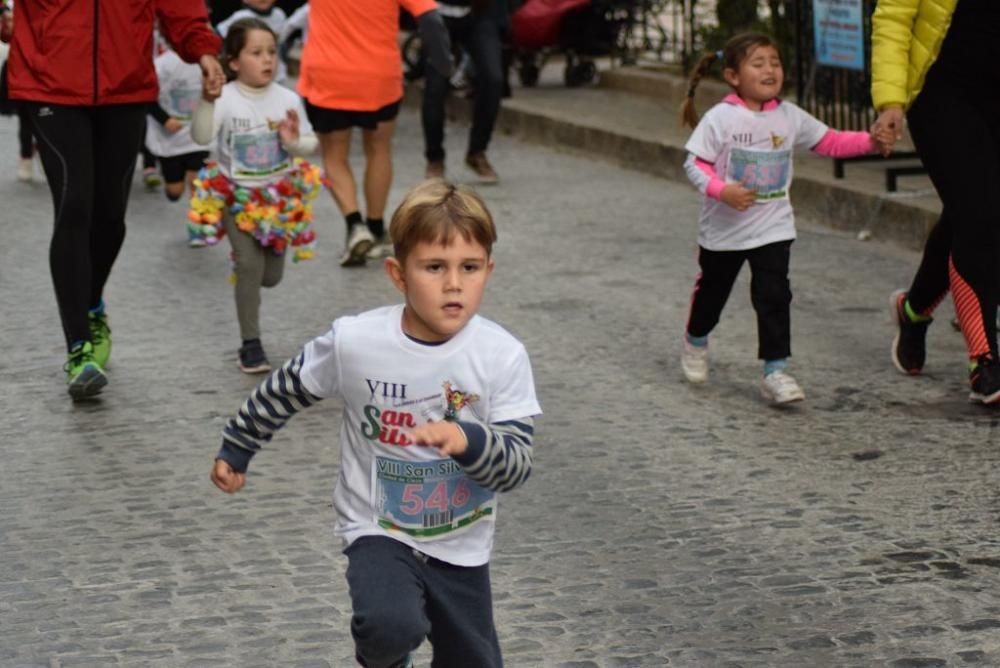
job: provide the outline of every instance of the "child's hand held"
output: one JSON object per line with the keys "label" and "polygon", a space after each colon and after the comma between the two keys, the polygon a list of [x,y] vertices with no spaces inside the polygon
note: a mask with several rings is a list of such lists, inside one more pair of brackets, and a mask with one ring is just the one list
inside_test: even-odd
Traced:
{"label": "child's hand held", "polygon": [[171,117],[164,124],[165,130],[171,134],[174,134],[180,131],[184,126],[183,122],[178,119]]}
{"label": "child's hand held", "polygon": [[468,449],[468,442],[464,432],[459,426],[451,422],[444,421],[440,422],[431,422],[410,430],[407,435],[415,444],[435,447],[443,454],[450,456],[463,454]]}
{"label": "child's hand held", "polygon": [[246,473],[235,472],[229,464],[221,459],[216,459],[209,477],[213,483],[221,490],[229,494],[235,493],[243,487],[246,481]]}

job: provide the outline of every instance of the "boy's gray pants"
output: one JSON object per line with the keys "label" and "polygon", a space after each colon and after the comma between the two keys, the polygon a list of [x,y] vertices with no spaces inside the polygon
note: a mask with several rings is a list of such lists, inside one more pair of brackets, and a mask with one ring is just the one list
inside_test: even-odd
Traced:
{"label": "boy's gray pants", "polygon": [[405,658],[427,638],[433,646],[432,667],[437,668],[502,668],[502,659],[493,619],[489,566],[465,567],[453,565],[424,555],[396,540],[382,536],[365,536],[354,541],[345,551],[349,561],[347,576],[353,611],[351,626],[358,662],[369,668],[388,668],[405,665]]}

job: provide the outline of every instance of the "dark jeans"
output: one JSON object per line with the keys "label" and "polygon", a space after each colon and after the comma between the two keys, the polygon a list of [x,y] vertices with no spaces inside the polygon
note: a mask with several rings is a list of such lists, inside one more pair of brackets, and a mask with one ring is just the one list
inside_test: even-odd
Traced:
{"label": "dark jeans", "polygon": [[[911,307],[918,313],[930,314],[951,289],[970,358],[989,352],[997,360],[996,312],[1000,297],[1000,214],[987,191],[1000,181],[1000,99],[994,94],[985,94],[987,86],[971,85],[943,71],[931,68],[924,87],[907,114],[910,131],[922,161],[943,203],[941,218],[932,230],[925,245],[922,260],[908,293]],[[949,261],[956,275],[949,276]]]}
{"label": "dark jeans", "polygon": [[699,264],[702,272],[697,279],[692,297],[687,333],[695,337],[707,336],[718,323],[719,318],[743,263],[749,262],[751,270],[751,300],[757,316],[758,340],[758,357],[764,360],[780,360],[790,356],[790,305],[792,298],[788,276],[791,241],[783,241],[748,250],[736,251],[715,251],[699,248]]}
{"label": "dark jeans", "polygon": [[[473,117],[467,149],[467,154],[481,153],[487,150],[499,111],[503,89],[501,29],[494,18],[488,15],[475,16],[471,14],[461,18],[444,17],[453,47],[459,45],[468,52],[474,65],[476,86],[473,107]],[[435,72],[429,67],[425,67],[425,87],[422,108],[422,121],[425,145],[425,156],[428,161],[443,161],[445,157],[444,145],[445,103],[449,89],[448,77]]]}
{"label": "dark jeans", "polygon": [[432,668],[502,668],[502,659],[493,619],[489,566],[463,567],[416,555],[410,547],[381,535],[359,538],[344,551],[349,560],[347,575],[353,612],[351,625],[358,661],[369,668],[388,668],[396,666],[427,637],[433,646]]}
{"label": "dark jeans", "polygon": [[20,102],[28,113],[54,204],[55,224],[49,252],[50,268],[67,345],[89,339],[88,310],[101,302],[104,287],[125,237],[125,214],[137,154],[144,136],[146,104],[81,107],[32,102]]}

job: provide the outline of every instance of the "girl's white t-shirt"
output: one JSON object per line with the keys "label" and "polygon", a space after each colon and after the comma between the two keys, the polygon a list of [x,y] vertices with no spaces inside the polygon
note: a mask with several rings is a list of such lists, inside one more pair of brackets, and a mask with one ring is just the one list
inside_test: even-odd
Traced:
{"label": "girl's white t-shirt", "polygon": [[153,154],[163,157],[171,157],[208,150],[192,140],[190,121],[201,97],[202,89],[202,73],[199,65],[184,62],[175,52],[168,50],[153,60],[159,84],[159,94],[158,103],[170,116],[184,122],[184,127],[176,133],[171,134],[155,119],[147,117],[146,145]]}
{"label": "girl's white t-shirt", "polygon": [[306,344],[300,377],[306,390],[319,397],[342,397],[344,405],[340,436],[341,466],[333,501],[337,512],[336,532],[349,544],[364,535],[388,536],[437,559],[461,566],[476,566],[488,563],[493,541],[497,508],[495,494],[473,483],[454,460],[429,447],[407,444],[406,429],[444,418],[447,408],[459,405],[457,419],[491,423],[540,415],[529,359],[523,345],[500,326],[477,315],[456,335],[443,344],[431,346],[413,341],[402,332],[402,304],[337,319],[328,333]]}
{"label": "girl's white t-shirt", "polygon": [[289,109],[297,111],[300,137],[314,134],[300,98],[295,92],[273,82],[263,89],[251,89],[233,81],[226,84],[219,99],[214,103],[213,134],[216,138],[215,151],[221,173],[240,186],[255,187],[274,182],[292,167],[292,157],[281,142],[277,125],[286,118]]}
{"label": "girl's white t-shirt", "polygon": [[688,152],[714,165],[716,173],[727,183],[740,183],[757,192],[757,202],[743,213],[713,198],[706,197],[700,212],[698,242],[705,249],[720,251],[750,249],[795,238],[794,214],[788,197],[793,175],[792,152],[795,147],[811,148],[821,141],[829,128],[793,103],[781,101],[764,111],[753,112],[733,95],[710,109],[700,121],[685,147]]}

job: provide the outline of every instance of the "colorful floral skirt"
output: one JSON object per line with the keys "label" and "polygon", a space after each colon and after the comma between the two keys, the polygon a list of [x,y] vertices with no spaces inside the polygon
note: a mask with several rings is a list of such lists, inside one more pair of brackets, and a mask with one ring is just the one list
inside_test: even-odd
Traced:
{"label": "colorful floral skirt", "polygon": [[296,157],[291,168],[278,181],[259,187],[243,187],[232,182],[220,172],[216,162],[207,163],[198,173],[194,183],[194,194],[191,199],[187,225],[189,237],[213,246],[223,237],[222,215],[227,210],[231,213],[238,228],[254,237],[262,247],[270,248],[277,255],[284,254],[290,247],[293,262],[310,259],[315,255],[315,234],[312,228],[312,202],[322,189],[323,181],[320,168]]}

